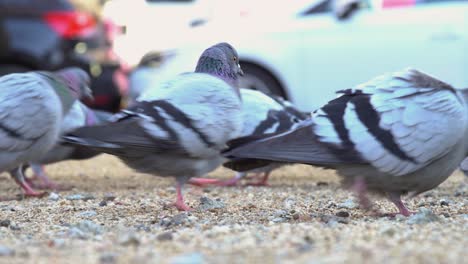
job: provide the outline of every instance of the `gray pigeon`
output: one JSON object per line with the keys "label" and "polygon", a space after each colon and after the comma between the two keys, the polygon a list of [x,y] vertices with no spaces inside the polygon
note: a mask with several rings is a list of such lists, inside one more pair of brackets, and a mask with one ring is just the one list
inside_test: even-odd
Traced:
{"label": "gray pigeon", "polygon": [[132,168],[144,173],[151,173],[160,176],[174,176],[177,180],[177,199],[175,205],[179,210],[187,210],[191,209],[184,203],[181,189],[184,183],[191,177],[199,177],[217,168],[224,160],[219,152],[226,147],[226,142],[240,135],[242,128],[241,97],[237,85],[238,74],[242,74],[238,61],[237,53],[233,47],[226,43],[220,43],[205,50],[199,59],[194,73],[185,73],[177,76],[151,91],[147,91],[144,98],[140,98],[134,105],[114,116],[114,120],[110,124],[80,128],[64,137],[64,140],[77,145],[87,146],[103,152],[115,155]]}
{"label": "gray pigeon", "polygon": [[468,89],[456,90],[451,86],[417,70],[407,69],[403,71],[384,75],[351,89],[339,91],[340,96],[325,105],[314,113],[312,120],[303,121],[297,129],[250,141],[244,138],[243,143],[231,146],[231,149],[225,152],[226,157],[234,159],[248,159],[269,160],[309,164],[335,169],[342,176],[344,185],[356,191],[362,207],[370,209],[371,204],[366,195],[366,190],[386,195],[398,208],[400,214],[407,216],[411,214],[401,200],[400,196],[407,193],[413,196],[436,187],[451,175],[468,153],[467,144],[468,123],[467,112]]}
{"label": "gray pigeon", "polygon": [[[251,136],[257,136],[287,131],[294,128],[300,121],[306,119],[307,115],[298,110],[288,101],[280,97],[271,97],[259,91],[247,89],[241,89],[243,121],[243,129],[240,137]],[[249,173],[264,174],[260,181],[250,183],[247,185],[266,186],[269,175],[271,171],[284,165],[284,163],[269,162],[264,166],[251,170],[247,170],[237,173],[233,178],[226,180],[219,180],[199,178],[194,178],[190,179],[190,183],[201,186],[207,185],[230,186],[234,186]],[[228,167],[236,168],[243,165],[241,162],[232,161],[228,163]]]}
{"label": "gray pigeon", "polygon": [[[92,149],[76,146],[65,146],[57,143],[54,147],[37,161],[29,163],[30,166],[34,173],[33,178],[28,178],[28,183],[32,186],[38,188],[45,188],[59,190],[67,189],[50,180],[45,171],[43,165],[68,160],[76,160],[89,159],[101,153]],[[63,120],[61,127],[61,135],[68,133],[80,127],[101,124],[105,122],[113,115],[110,113],[91,109],[85,105],[80,101],[76,101]],[[40,184],[36,183],[37,179],[41,182]]]}
{"label": "gray pigeon", "polygon": [[25,180],[22,167],[25,163],[37,161],[51,149],[58,139],[63,118],[75,101],[83,95],[91,96],[91,91],[88,87],[89,77],[83,70],[76,68],[68,68],[55,72],[38,72],[18,73],[6,75],[0,78],[0,171],[8,171],[22,188],[26,196],[37,196],[41,194],[33,190]]}
{"label": "gray pigeon", "polygon": [[460,170],[465,174],[463,175],[468,176],[468,157],[466,158],[462,161],[460,165]]}

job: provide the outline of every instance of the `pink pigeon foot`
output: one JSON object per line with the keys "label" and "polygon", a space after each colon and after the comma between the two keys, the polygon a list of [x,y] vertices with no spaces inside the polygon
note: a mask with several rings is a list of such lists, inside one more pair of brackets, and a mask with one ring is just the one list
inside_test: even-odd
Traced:
{"label": "pink pigeon foot", "polygon": [[356,195],[359,202],[361,208],[368,211],[372,211],[376,214],[376,210],[372,210],[372,203],[369,199],[367,195],[367,186],[364,179],[360,177],[359,177],[354,180],[354,184],[351,188]]}
{"label": "pink pigeon foot", "polygon": [[40,189],[49,189],[57,191],[64,191],[69,190],[73,188],[73,186],[66,186],[58,184],[51,180],[46,173],[43,165],[35,164],[31,163],[30,165],[32,170],[33,170],[34,174],[32,178],[26,180],[29,184],[35,188]]}
{"label": "pink pigeon foot", "polygon": [[269,179],[270,172],[268,171],[269,172],[264,172],[262,179],[256,182],[250,182],[245,184],[245,186],[269,186],[268,181],[268,177]]}
{"label": "pink pigeon foot", "polygon": [[394,217],[398,214],[400,214],[407,217],[415,213],[410,211],[409,211],[401,199],[400,194],[390,192],[392,193],[388,193],[388,197],[391,202],[394,203],[399,210],[399,212],[398,213],[394,213],[386,214],[388,216],[392,216]]}
{"label": "pink pigeon foot", "polygon": [[33,189],[26,181],[20,181],[15,179],[16,183],[22,188],[25,196],[37,197],[41,197],[46,194],[43,192],[38,192]]}
{"label": "pink pigeon foot", "polygon": [[183,183],[180,183],[178,180],[177,183],[176,188],[177,196],[176,201],[174,205],[180,211],[190,211],[193,209],[191,208],[185,204],[184,199],[182,193],[182,189]]}
{"label": "pink pigeon foot", "polygon": [[218,180],[218,181],[215,185],[223,187],[233,187],[237,186],[237,185],[241,178],[233,177],[227,180]]}
{"label": "pink pigeon foot", "polygon": [[192,178],[188,180],[188,182],[189,184],[201,187],[205,187],[211,185],[215,185],[215,184],[220,181],[216,179],[204,178]]}
{"label": "pink pigeon foot", "polygon": [[237,173],[235,176],[227,180],[212,179],[204,178],[193,178],[189,180],[189,183],[195,185],[202,187],[210,185],[212,185],[224,187],[230,187],[237,186],[237,183],[247,174],[245,173]]}
{"label": "pink pigeon foot", "polygon": [[25,178],[23,172],[22,166],[10,171],[10,173],[15,181],[23,190],[25,196],[37,197],[41,197],[46,194],[43,192],[38,192],[33,189],[25,180]]}

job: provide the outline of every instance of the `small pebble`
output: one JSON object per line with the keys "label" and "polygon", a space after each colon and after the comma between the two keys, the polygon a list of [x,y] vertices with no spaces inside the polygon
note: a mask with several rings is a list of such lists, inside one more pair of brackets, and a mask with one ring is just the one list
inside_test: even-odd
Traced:
{"label": "small pebble", "polygon": [[69,237],[83,239],[88,239],[93,236],[99,235],[103,233],[103,227],[100,225],[93,222],[89,220],[85,220],[75,225],[71,226],[70,226],[67,234]]}
{"label": "small pebble", "polygon": [[12,222],[8,219],[4,220],[1,220],[0,223],[0,227],[9,227],[11,223]]}
{"label": "small pebble", "polygon": [[326,182],[320,181],[316,183],[316,186],[328,186],[329,185],[328,182]]}
{"label": "small pebble", "polygon": [[346,211],[340,211],[336,213],[336,216],[341,217],[345,217],[345,218],[350,216],[350,214]]}
{"label": "small pebble", "polygon": [[116,198],[116,196],[112,194],[108,193],[106,193],[103,198],[103,200],[108,202],[109,201],[114,201]]}
{"label": "small pebble", "polygon": [[173,233],[169,231],[168,232],[164,232],[159,234],[157,237],[158,240],[161,241],[168,241],[173,240]]}
{"label": "small pebble", "polygon": [[401,222],[407,219],[407,217],[403,215],[399,214],[396,214],[394,219],[397,221]]}
{"label": "small pebble", "polygon": [[88,239],[88,235],[83,231],[80,229],[76,227],[71,227],[68,231],[67,235],[72,238],[84,239]]}
{"label": "small pebble", "polygon": [[284,210],[276,210],[274,214],[272,215],[276,217],[281,217],[287,215],[287,212]]}
{"label": "small pebble", "polygon": [[117,254],[113,252],[103,252],[99,258],[99,262],[102,264],[112,264],[117,262]]}
{"label": "small pebble", "polygon": [[188,222],[188,214],[186,213],[181,213],[171,217],[167,217],[160,220],[159,225],[166,227],[172,226],[176,226],[181,225],[187,222]]}
{"label": "small pebble", "polygon": [[21,230],[21,229],[18,225],[14,224],[12,224],[9,226],[11,230],[18,231],[16,230]]}
{"label": "small pebble", "polygon": [[135,232],[126,232],[120,236],[118,240],[120,245],[127,246],[138,246],[141,244],[140,240],[138,236]]}
{"label": "small pebble", "polygon": [[296,200],[292,198],[289,197],[287,198],[283,201],[283,207],[287,210],[289,210],[293,208],[296,204]]}
{"label": "small pebble", "polygon": [[48,200],[53,201],[57,201],[61,198],[60,197],[57,193],[53,192],[51,192],[48,197]]}
{"label": "small pebble", "polygon": [[210,211],[216,209],[220,209],[225,208],[225,203],[219,200],[214,200],[204,196],[200,198],[200,204],[198,208],[202,211]]}
{"label": "small pebble", "polygon": [[90,194],[74,194],[72,195],[71,195],[64,197],[68,200],[81,200],[85,201],[95,199],[95,197]]}
{"label": "small pebble", "polygon": [[348,199],[343,202],[338,204],[337,205],[338,208],[355,209],[359,207],[358,206],[352,199]]}
{"label": "small pebble", "polygon": [[1,245],[0,246],[0,256],[11,256],[15,255],[15,250],[12,249],[8,247]]}
{"label": "small pebble", "polygon": [[295,220],[301,219],[300,218],[300,213],[298,212],[296,212],[292,214],[292,218]]}
{"label": "small pebble", "polygon": [[96,212],[91,210],[92,211],[85,211],[78,213],[78,216],[81,217],[90,218],[96,216],[97,214]]}
{"label": "small pebble", "polygon": [[280,217],[275,217],[277,218],[273,218],[271,221],[275,223],[277,223],[286,222],[287,220],[286,218]]}
{"label": "small pebble", "polygon": [[135,228],[136,230],[140,231],[151,232],[151,227],[143,224],[138,224],[140,225],[136,225]]}
{"label": "small pebble", "polygon": [[333,227],[337,226],[338,223],[344,224],[348,224],[349,222],[349,220],[348,219],[343,217],[339,217],[328,215],[321,215],[320,218],[321,221],[326,223],[328,226]]}
{"label": "small pebble", "polygon": [[440,206],[449,206],[450,203],[448,203],[450,202],[444,199],[443,198],[440,202]]}
{"label": "small pebble", "polygon": [[102,200],[99,204],[99,206],[101,206],[102,207],[107,206],[107,201],[106,200]]}
{"label": "small pebble", "polygon": [[430,209],[426,208],[420,208],[418,213],[415,214],[408,217],[407,223],[412,225],[415,224],[424,224],[437,221],[440,221],[440,217],[433,213]]}

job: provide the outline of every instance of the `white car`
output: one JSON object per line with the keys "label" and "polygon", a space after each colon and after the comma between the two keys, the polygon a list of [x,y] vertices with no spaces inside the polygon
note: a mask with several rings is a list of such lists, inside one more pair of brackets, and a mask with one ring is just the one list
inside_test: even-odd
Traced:
{"label": "white car", "polygon": [[290,8],[283,13],[279,7],[288,5],[291,1],[269,1],[261,12],[236,18],[230,17],[225,19],[219,17],[189,31],[184,33],[185,45],[179,45],[166,61],[155,72],[160,79],[185,71],[193,71],[199,55],[203,49],[217,42],[226,41],[232,44],[239,52],[240,62],[245,74],[241,82],[243,87],[257,89],[284,96],[295,104],[300,110],[311,111],[333,98],[336,90],[348,88],[383,73],[413,67],[428,73],[457,87],[468,87],[468,1],[445,1],[427,0],[419,1],[415,4],[415,0],[385,0],[366,4],[349,1],[333,2],[326,0],[301,5],[292,13]]}

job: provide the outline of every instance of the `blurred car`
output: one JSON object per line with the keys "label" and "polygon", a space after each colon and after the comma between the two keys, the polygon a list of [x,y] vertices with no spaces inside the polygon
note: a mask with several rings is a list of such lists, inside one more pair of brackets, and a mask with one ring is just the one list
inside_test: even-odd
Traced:
{"label": "blurred car", "polygon": [[35,0],[27,1],[0,0],[0,74],[12,72],[41,69],[41,70],[53,70],[71,65],[86,66],[89,62],[76,48],[80,41],[90,37],[97,31],[97,20],[90,14],[77,10],[71,2],[61,0],[39,1]]}
{"label": "blurred car", "polygon": [[107,30],[106,25],[97,15],[89,10],[82,9],[79,5],[79,1],[57,0],[40,1],[36,0],[0,0],[0,76],[11,73],[35,70],[55,70],[70,66],[77,66],[87,71],[92,77],[91,87],[95,94],[97,102],[85,102],[94,108],[111,111],[120,110],[114,106],[120,104],[120,89],[109,74],[113,75],[117,71],[119,62],[99,59],[97,53],[106,53],[109,48],[109,44],[105,34]]}
{"label": "blurred car", "polygon": [[468,87],[468,1],[448,1],[426,0],[415,1],[397,0],[388,0],[369,2],[323,0],[325,1],[300,1],[303,5],[295,5],[295,11],[287,7],[291,1],[268,1],[262,10],[245,15],[236,19],[232,17],[228,19],[218,18],[194,28],[184,35],[184,42],[189,44],[176,46],[168,52],[156,51],[162,54],[167,54],[166,58],[154,72],[161,79],[184,71],[193,71],[198,57],[202,50],[213,43],[224,41],[232,43],[239,52],[240,63],[246,75],[240,80],[243,87],[255,89],[283,96],[290,100],[302,111],[312,111],[333,97],[336,90],[348,88],[386,72],[399,70],[406,67],[412,67],[422,70],[458,87]]}

